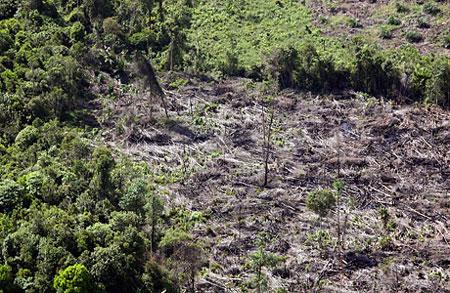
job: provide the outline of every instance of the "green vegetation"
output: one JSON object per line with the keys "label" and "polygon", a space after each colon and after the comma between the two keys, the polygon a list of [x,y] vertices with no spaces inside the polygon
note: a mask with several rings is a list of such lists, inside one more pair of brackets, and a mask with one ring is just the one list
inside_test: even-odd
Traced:
{"label": "green vegetation", "polygon": [[410,31],[405,34],[405,38],[406,38],[408,42],[413,43],[417,43],[422,41],[423,39],[423,37],[420,32],[416,31]]}
{"label": "green vegetation", "polygon": [[264,275],[263,270],[265,268],[274,268],[284,261],[283,257],[275,254],[268,251],[266,247],[269,240],[267,235],[258,235],[257,245],[258,249],[254,253],[250,254],[248,264],[247,264],[252,270],[255,274],[255,280],[256,290],[258,293],[267,291],[267,279]]}
{"label": "green vegetation", "polygon": [[423,12],[424,12],[431,15],[436,15],[440,13],[441,12],[440,8],[436,6],[436,4],[430,1],[423,5]]}
{"label": "green vegetation", "polygon": [[401,23],[402,23],[400,19],[394,16],[389,16],[388,21],[387,19],[387,24],[391,25],[395,25],[396,26],[401,25]]}
{"label": "green vegetation", "polygon": [[[21,131],[12,145],[3,149],[0,159],[4,167],[0,172],[1,182],[1,221],[2,231],[0,238],[3,248],[1,255],[6,264],[10,266],[14,285],[23,289],[44,289],[50,293],[54,287],[58,292],[75,292],[71,288],[80,282],[92,290],[93,286],[108,291],[112,288],[130,288],[131,282],[135,291],[146,286],[142,276],[155,274],[140,264],[142,260],[153,261],[145,256],[150,250],[151,235],[145,233],[140,229],[146,222],[152,220],[150,208],[153,198],[146,186],[150,183],[150,172],[146,166],[130,163],[124,158],[115,160],[110,151],[103,147],[91,147],[90,135],[79,130],[61,126],[56,120],[40,124],[36,122]],[[162,284],[160,288],[168,288],[170,281],[162,279],[151,282]],[[151,269],[160,270],[155,263]]]}
{"label": "green vegetation", "polygon": [[380,28],[380,37],[384,39],[391,39],[393,36],[393,29],[391,27],[387,26],[383,26],[381,27]]}
{"label": "green vegetation", "polygon": [[336,203],[336,197],[333,191],[328,189],[318,189],[308,194],[308,196],[306,200],[306,204],[307,208],[319,215],[320,217],[324,217],[328,214],[331,209],[335,207]]}
{"label": "green vegetation", "polygon": [[[410,44],[394,50],[385,50],[363,37],[344,39],[324,35],[314,25],[311,13],[303,3],[289,0],[185,0],[151,1],[87,0],[69,1],[47,0],[5,0],[0,3],[0,178],[0,289],[6,292],[179,292],[186,288],[193,292],[198,274],[207,264],[203,242],[193,236],[193,231],[207,221],[208,215],[184,209],[169,209],[161,195],[164,185],[184,182],[188,175],[186,170],[156,171],[146,164],[133,162],[126,156],[104,145],[96,111],[98,101],[110,102],[134,86],[140,76],[133,71],[135,67],[163,71],[184,71],[217,78],[227,76],[250,77],[249,87],[256,87],[253,82],[262,80],[270,93],[287,88],[318,93],[351,90],[389,99],[434,104],[450,108],[450,58],[431,54],[423,55]],[[264,289],[264,268],[272,268],[282,261],[281,257],[268,251],[267,244],[260,242],[256,251],[249,256],[249,269],[257,275],[256,285],[259,291]],[[307,207],[323,218],[339,204],[340,188],[315,190],[308,195]],[[212,123],[210,114],[223,110],[219,102],[207,101],[193,115],[193,124],[205,128]],[[412,9],[401,2],[396,2],[396,14],[381,28],[380,37],[387,39],[393,37],[392,31],[402,23],[397,14],[406,14]],[[328,232],[319,231],[308,238],[322,246],[328,245],[333,241]],[[443,14],[442,7],[427,1],[422,10],[429,18]],[[191,82],[181,76],[169,83],[169,89],[178,90]],[[404,35],[410,43],[422,41],[422,35],[415,30]],[[361,19],[345,18],[342,25],[361,29]],[[275,130],[275,144],[282,149],[286,143]],[[208,152],[210,158],[226,157],[221,151]],[[390,239],[379,239],[380,246],[389,247]],[[447,35],[442,45],[448,49],[450,42]],[[386,214],[381,217],[386,230]],[[425,28],[426,22],[419,22],[419,28]]]}
{"label": "green vegetation", "polygon": [[89,273],[85,266],[80,264],[74,264],[59,272],[57,276],[55,276],[54,281],[54,287],[57,292],[66,293],[80,293],[95,292],[95,286],[92,281],[92,278]]}

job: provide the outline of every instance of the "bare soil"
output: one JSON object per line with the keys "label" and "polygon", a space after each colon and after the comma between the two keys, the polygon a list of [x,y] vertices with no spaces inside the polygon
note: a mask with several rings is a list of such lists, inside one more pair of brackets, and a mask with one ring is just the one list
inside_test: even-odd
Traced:
{"label": "bare soil", "polygon": [[[257,236],[264,232],[271,237],[267,250],[287,257],[286,261],[277,268],[263,271],[268,277],[268,293],[284,288],[288,292],[450,292],[450,151],[450,113],[438,108],[418,105],[402,106],[353,93],[325,96],[285,91],[276,96],[273,149],[270,159],[269,185],[261,188],[263,173],[262,125],[263,101],[259,85],[245,79],[210,81],[181,75],[190,81],[179,89],[166,90],[171,120],[161,123],[163,113],[157,103],[144,93],[122,94],[120,99],[106,103],[102,120],[104,140],[112,146],[148,163],[157,172],[182,174],[181,179],[160,188],[170,207],[180,206],[205,213],[208,221],[195,229],[194,235],[203,241],[209,264],[205,274],[198,278],[197,292],[248,292],[243,289],[251,283],[254,274],[246,265],[249,254],[255,251]],[[319,188],[329,188],[338,177],[345,185],[339,208],[322,220],[305,207],[305,199],[309,191]],[[330,242],[317,243],[312,236],[318,230],[328,231],[332,237]],[[386,208],[391,218],[391,229],[385,229],[380,218],[380,208]],[[338,213],[344,236],[343,245],[337,245]],[[170,82],[179,77],[175,75],[166,77],[165,90]]]}

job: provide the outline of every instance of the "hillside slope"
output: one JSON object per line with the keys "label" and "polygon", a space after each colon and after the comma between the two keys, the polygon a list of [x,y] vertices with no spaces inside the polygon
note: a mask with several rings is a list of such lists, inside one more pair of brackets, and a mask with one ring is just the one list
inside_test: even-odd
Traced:
{"label": "hillside slope", "polygon": [[[168,76],[166,86],[168,90],[171,119],[163,124],[145,124],[141,118],[126,127],[129,131],[120,134],[118,116],[147,117],[149,112],[142,112],[145,100],[126,107],[120,99],[108,111],[110,127],[104,137],[106,143],[125,152],[171,178],[159,187],[172,207],[185,208],[203,213],[205,221],[193,231],[203,244],[208,258],[207,266],[197,285],[197,292],[240,292],[255,287],[256,270],[251,266],[252,254],[259,251],[258,239],[264,237],[263,249],[269,254],[273,253],[286,258],[273,267],[267,266],[263,271],[267,284],[263,292],[309,292],[322,288],[324,292],[393,292],[449,292],[450,225],[448,196],[450,191],[450,113],[434,107],[401,106],[352,93],[341,96],[316,96],[287,91],[281,93],[274,98],[273,148],[269,160],[269,184],[263,188],[263,112],[268,119],[267,101],[258,84],[246,79],[203,82],[193,77]],[[306,207],[308,193],[321,188],[330,188],[337,178],[344,183],[340,203],[329,215],[321,219]],[[339,243],[338,230],[344,231]],[[174,88],[174,79],[181,85]]]}

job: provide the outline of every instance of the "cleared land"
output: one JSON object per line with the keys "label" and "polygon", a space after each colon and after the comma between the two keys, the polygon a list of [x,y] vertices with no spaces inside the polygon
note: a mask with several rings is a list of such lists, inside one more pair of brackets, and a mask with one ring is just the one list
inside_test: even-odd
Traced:
{"label": "cleared land", "polygon": [[[104,138],[107,143],[149,163],[158,172],[164,176],[161,192],[173,208],[177,206],[203,212],[207,221],[195,229],[194,235],[203,240],[208,259],[207,270],[199,280],[198,292],[236,292],[255,276],[247,266],[249,254],[256,250],[256,239],[261,232],[269,235],[266,250],[286,257],[286,261],[274,269],[266,270],[270,291],[283,288],[289,292],[310,292],[320,287],[326,292],[393,292],[449,292],[450,226],[450,113],[434,107],[400,106],[351,92],[336,96],[320,96],[284,91],[275,98],[269,185],[261,188],[263,173],[263,148],[262,112],[267,112],[262,98],[261,85],[246,79],[233,79],[222,81],[203,81],[194,77],[174,75],[165,77],[171,119],[165,123],[155,123],[151,117],[162,117],[163,113],[150,108],[155,104],[142,92],[139,100],[126,94],[103,109]],[[340,207],[322,221],[304,206],[307,193],[317,188],[327,188],[339,177],[345,184]],[[344,244],[337,245],[338,213]]]}

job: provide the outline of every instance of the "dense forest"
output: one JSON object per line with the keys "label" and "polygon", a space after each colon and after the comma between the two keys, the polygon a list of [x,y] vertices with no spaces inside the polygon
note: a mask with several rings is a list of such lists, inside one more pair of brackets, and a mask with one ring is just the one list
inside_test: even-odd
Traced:
{"label": "dense forest", "polygon": [[0,292],[396,292],[450,292],[450,7],[448,1],[231,0],[0,0]]}

